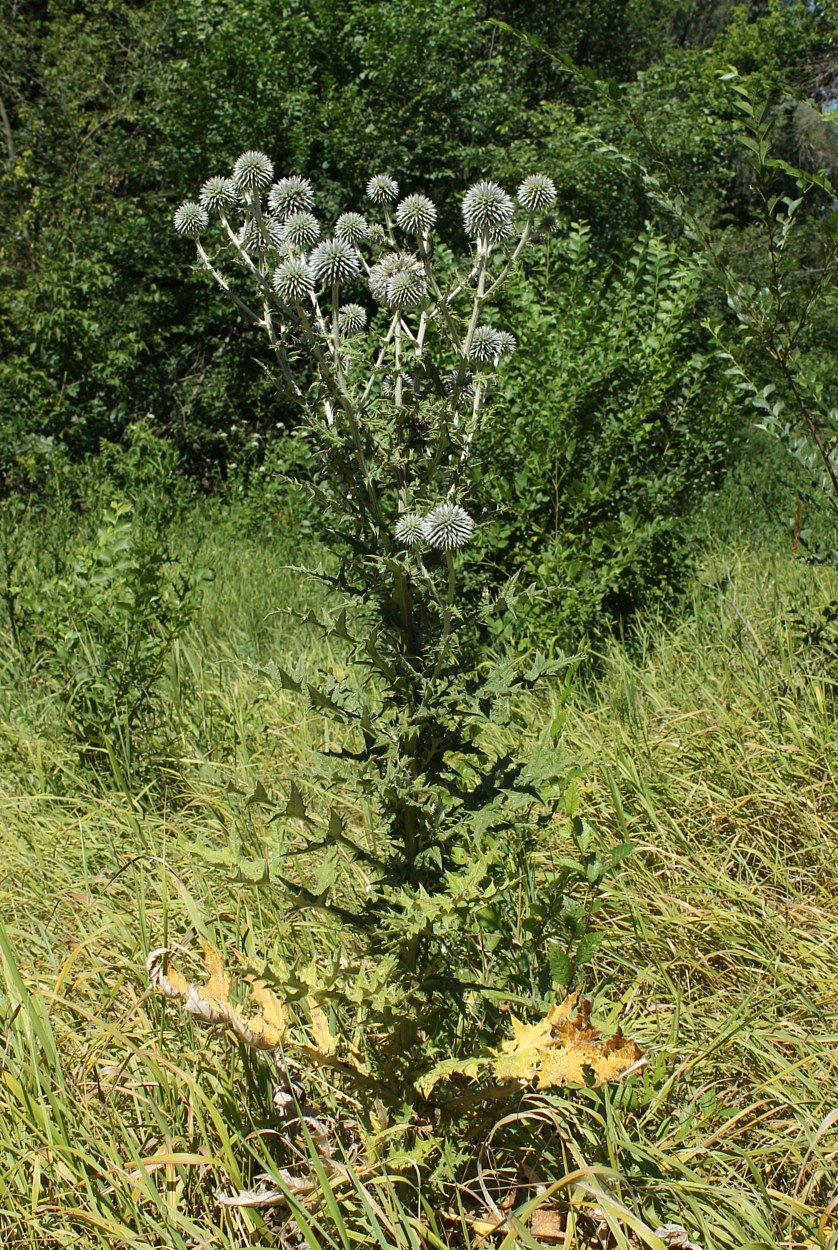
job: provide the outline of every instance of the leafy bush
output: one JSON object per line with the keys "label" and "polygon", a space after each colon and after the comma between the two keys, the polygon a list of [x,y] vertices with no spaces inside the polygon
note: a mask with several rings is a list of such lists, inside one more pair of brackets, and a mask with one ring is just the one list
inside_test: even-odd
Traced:
{"label": "leafy bush", "polygon": [[[498,570],[518,567],[540,592],[530,606],[521,605],[516,630],[536,640],[567,647],[672,594],[689,569],[685,520],[693,504],[716,487],[729,461],[736,430],[722,370],[705,333],[695,326],[702,281],[695,261],[647,228],[639,236],[624,263],[605,266],[591,251],[589,226],[577,222],[552,247],[550,266],[517,280],[513,295],[526,307],[523,344],[502,384],[504,401],[482,433],[480,450],[491,468],[478,487],[485,512],[497,517],[485,531]],[[499,621],[497,633],[510,639],[513,624]]]}
{"label": "leafy bush", "polygon": [[[0,592],[22,663],[59,696],[65,724],[86,758],[106,757],[122,784],[129,783],[138,732],[147,736],[160,721],[153,690],[174,639],[185,629],[197,604],[194,593],[203,575],[200,571],[181,572],[168,548],[167,525],[173,506],[174,449],[143,426],[135,426],[124,445],[105,447],[91,467],[71,466],[49,445],[38,461],[40,485],[27,496],[14,498],[4,511],[2,535],[3,581]],[[25,471],[34,474],[35,460]]]}

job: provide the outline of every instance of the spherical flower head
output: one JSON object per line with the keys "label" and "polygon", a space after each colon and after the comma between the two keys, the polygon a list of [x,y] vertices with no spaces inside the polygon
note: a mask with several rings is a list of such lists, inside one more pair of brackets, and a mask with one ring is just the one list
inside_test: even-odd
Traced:
{"label": "spherical flower head", "polygon": [[435,549],[448,551],[464,547],[470,539],[474,531],[474,522],[467,512],[458,505],[445,502],[432,510],[424,519],[424,537],[428,545]]}
{"label": "spherical flower head", "polygon": [[383,226],[377,222],[371,222],[368,226],[367,238],[369,242],[380,246],[384,246],[389,242],[387,233]]}
{"label": "spherical flower head", "polygon": [[556,186],[550,178],[542,174],[534,174],[525,178],[518,188],[517,197],[520,204],[530,212],[543,211],[550,208],[555,204],[557,197]]}
{"label": "spherical flower head", "polygon": [[[387,374],[382,378],[382,395],[386,398],[390,398],[395,395],[396,387],[396,380],[393,375]],[[413,379],[410,373],[406,372],[400,374],[403,393],[408,390],[413,388]]]}
{"label": "spherical flower head", "polygon": [[356,244],[366,237],[368,230],[368,225],[366,220],[360,213],[348,212],[340,216],[336,221],[334,230],[335,238],[343,240],[351,244]]}
{"label": "spherical flower head", "polygon": [[187,201],[180,205],[174,214],[173,221],[175,230],[184,237],[195,238],[202,234],[207,229],[209,222],[209,217],[205,208],[193,201]]}
{"label": "spherical flower head", "polygon": [[273,177],[274,167],[269,157],[264,153],[254,150],[249,150],[238,157],[233,168],[232,179],[238,190],[259,191],[268,185]]}
{"label": "spherical flower head", "polygon": [[[413,299],[412,303],[420,302],[425,290],[424,271],[422,265],[414,255],[401,252],[390,252],[371,268],[368,279],[371,293],[378,303],[390,305],[391,295],[390,283],[397,275],[408,274],[415,280],[412,284],[399,284],[402,286],[411,285],[415,294],[420,283],[422,288],[418,299]],[[397,291],[397,298],[406,298],[406,293],[403,289]],[[411,304],[400,304],[401,308]]]}
{"label": "spherical flower head", "polygon": [[496,332],[497,338],[500,345],[500,356],[511,356],[517,349],[517,340],[510,332],[501,330]]}
{"label": "spherical flower head", "polygon": [[466,371],[460,380],[460,371],[455,368],[443,380],[443,391],[446,396],[451,396],[457,387],[459,379],[460,381],[460,394],[468,398],[474,394],[473,375],[470,371]]}
{"label": "spherical flower head", "polygon": [[400,201],[396,210],[395,217],[397,224],[408,233],[420,234],[428,232],[436,222],[437,216],[437,209],[431,200],[426,196],[419,194],[415,194],[406,197]]}
{"label": "spherical flower head", "polygon": [[283,216],[288,216],[293,213],[309,211],[314,201],[313,189],[309,180],[303,177],[293,176],[278,180],[271,188],[268,195],[268,206],[271,211]]}
{"label": "spherical flower head", "polygon": [[302,250],[308,250],[315,246],[320,236],[320,226],[316,218],[309,211],[297,211],[288,216],[284,221],[285,235],[288,243]]}
{"label": "spherical flower head", "polygon": [[395,536],[397,541],[407,547],[425,546],[425,519],[417,513],[410,512],[401,516],[395,527]]}
{"label": "spherical flower head", "polygon": [[328,239],[320,243],[311,255],[311,265],[316,279],[327,285],[350,281],[360,269],[360,262],[356,251],[347,241],[340,239]]}
{"label": "spherical flower head", "polygon": [[466,232],[472,237],[486,235],[493,240],[505,238],[512,232],[512,222],[514,211],[514,203],[510,196],[496,183],[484,180],[477,183],[466,192],[463,203],[463,216]]}
{"label": "spherical flower head", "polygon": [[272,285],[280,299],[287,304],[291,305],[304,302],[310,295],[314,288],[314,278],[309,264],[299,257],[291,257],[276,268],[272,277]]}
{"label": "spherical flower head", "polygon": [[368,182],[366,188],[366,196],[375,203],[383,205],[394,202],[397,198],[399,193],[398,183],[390,175],[380,174],[372,177]]}
{"label": "spherical flower head", "polygon": [[211,177],[202,185],[199,197],[199,203],[209,212],[224,212],[235,207],[239,202],[239,198],[235,183],[231,178],[217,177]]}
{"label": "spherical flower head", "polygon": [[414,307],[422,303],[427,291],[425,277],[408,268],[404,268],[397,271],[387,282],[386,293],[386,303],[388,307],[395,309],[404,309]]}
{"label": "spherical flower head", "polygon": [[502,353],[502,345],[499,333],[492,326],[480,325],[475,329],[469,353],[469,358],[482,363],[486,363],[497,359]]}
{"label": "spherical flower head", "polygon": [[356,303],[348,303],[340,307],[338,315],[339,328],[344,334],[349,335],[360,333],[367,327],[367,314],[364,308]]}

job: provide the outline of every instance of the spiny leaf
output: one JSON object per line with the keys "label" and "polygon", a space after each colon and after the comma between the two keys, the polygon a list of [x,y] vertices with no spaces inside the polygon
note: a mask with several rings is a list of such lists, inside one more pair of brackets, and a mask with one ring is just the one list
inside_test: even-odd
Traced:
{"label": "spiny leaf", "polygon": [[618,1079],[630,1069],[640,1065],[646,1055],[633,1039],[626,1038],[620,1030],[604,1043],[600,1031],[590,1024],[592,999],[573,993],[558,1005],[554,1004],[543,1019],[531,1025],[512,1018],[514,1038],[504,1043],[493,1064],[494,1075],[500,1080],[515,1079],[533,1083],[537,1089],[586,1083],[588,1073],[592,1074],[595,1086]]}

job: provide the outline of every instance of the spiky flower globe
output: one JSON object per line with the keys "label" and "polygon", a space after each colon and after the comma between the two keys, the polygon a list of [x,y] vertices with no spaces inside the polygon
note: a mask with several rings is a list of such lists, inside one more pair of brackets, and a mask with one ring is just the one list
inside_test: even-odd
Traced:
{"label": "spiky flower globe", "polygon": [[395,536],[397,541],[403,545],[410,547],[416,547],[425,544],[425,520],[419,513],[407,513],[401,516],[395,527]]}
{"label": "spiky flower globe", "polygon": [[437,218],[437,211],[433,202],[426,196],[419,194],[415,194],[405,197],[398,205],[395,215],[396,222],[406,232],[420,234],[429,231],[435,223]]}
{"label": "spiky flower globe", "polygon": [[368,182],[366,188],[366,197],[377,204],[387,204],[396,200],[399,193],[398,183],[390,175],[380,174],[372,177]]}
{"label": "spiky flower globe", "polygon": [[336,221],[334,230],[335,238],[344,240],[352,244],[357,244],[368,234],[368,225],[366,220],[360,213],[348,212],[340,216]]}
{"label": "spiky flower globe", "polygon": [[231,178],[213,177],[205,181],[200,190],[199,199],[200,204],[209,212],[223,212],[236,206],[240,200],[235,184]]}
{"label": "spiky flower globe", "polygon": [[326,239],[316,247],[311,256],[311,265],[316,279],[327,285],[350,281],[360,269],[360,261],[354,248],[345,239]]}
{"label": "spiky flower globe", "polygon": [[387,233],[383,226],[377,222],[371,222],[368,226],[367,238],[369,242],[379,246],[385,246],[389,242]]}
{"label": "spiky flower globe", "polygon": [[464,547],[470,539],[474,531],[474,521],[460,505],[445,503],[436,507],[424,519],[424,537],[429,546],[436,549],[448,551]]}
{"label": "spiky flower globe", "polygon": [[280,179],[271,187],[268,196],[268,206],[271,211],[283,216],[288,216],[293,213],[306,211],[310,209],[314,200],[313,188],[309,180],[302,177],[294,176]]}
{"label": "spiky flower globe", "polygon": [[287,304],[291,305],[305,301],[310,295],[314,288],[314,278],[309,264],[297,256],[288,259],[275,269],[272,278],[272,285],[280,299]]}
{"label": "spiky flower globe", "polygon": [[424,272],[421,262],[412,254],[400,252],[390,252],[371,268],[368,278],[370,290],[377,302],[389,306],[392,302],[391,282],[395,277],[402,276],[395,293],[395,299],[401,301],[394,306],[407,307],[420,302],[425,292],[425,281]]}
{"label": "spiky flower globe", "polygon": [[284,224],[286,240],[292,245],[302,250],[307,250],[315,246],[320,236],[320,225],[316,218],[308,211],[296,211],[286,218]]}
{"label": "spiky flower globe", "polygon": [[475,329],[469,353],[469,358],[479,362],[486,363],[497,359],[502,353],[502,342],[498,331],[488,325],[480,325]]}
{"label": "spiky flower globe", "polygon": [[555,185],[550,178],[542,174],[534,174],[525,178],[518,188],[517,197],[520,204],[530,212],[542,211],[552,207],[556,203],[557,194]]}
{"label": "spiky flower globe", "polygon": [[261,190],[269,184],[273,176],[274,168],[270,158],[264,153],[250,149],[237,158],[232,171],[232,179],[238,190],[255,191]]}
{"label": "spiky flower globe", "polygon": [[[460,383],[460,395],[464,395],[468,400],[469,395],[474,395],[474,375],[471,369],[466,369],[463,375],[463,379]],[[457,390],[457,384],[460,374],[459,369],[452,369],[447,377],[443,377],[443,390],[446,395],[453,395],[455,390]]]}
{"label": "spiky flower globe", "polygon": [[425,296],[427,289],[424,276],[416,273],[410,269],[406,268],[398,271],[388,280],[386,291],[386,302],[389,308],[402,309],[415,307],[421,303]]}
{"label": "spiky flower globe", "polygon": [[[386,398],[391,398],[395,395],[396,387],[396,380],[393,375],[387,374],[382,378],[382,395]],[[403,392],[413,388],[413,379],[410,373],[406,372],[400,374]]]}
{"label": "spiky flower globe", "polygon": [[362,332],[367,326],[367,314],[364,308],[356,303],[349,303],[340,307],[338,315],[338,322],[340,330],[348,336]]}
{"label": "spiky flower globe", "polygon": [[471,237],[486,235],[493,240],[505,238],[512,232],[512,223],[514,211],[514,202],[498,183],[484,180],[477,183],[466,192],[463,202],[463,218],[466,231]]}
{"label": "spiky flower globe", "polygon": [[209,217],[205,208],[193,201],[186,201],[176,211],[173,218],[174,229],[183,236],[193,238],[200,236],[207,229],[209,222]]}
{"label": "spiky flower globe", "polygon": [[[460,375],[459,369],[453,369],[443,380],[443,391],[446,396],[451,396],[456,388]],[[474,392],[473,381],[473,375],[470,371],[466,371],[463,376],[460,385],[461,394],[466,397],[472,396]]]}
{"label": "spiky flower globe", "polygon": [[500,356],[506,356],[512,355],[517,350],[517,340],[510,332],[501,330],[496,332],[500,347]]}

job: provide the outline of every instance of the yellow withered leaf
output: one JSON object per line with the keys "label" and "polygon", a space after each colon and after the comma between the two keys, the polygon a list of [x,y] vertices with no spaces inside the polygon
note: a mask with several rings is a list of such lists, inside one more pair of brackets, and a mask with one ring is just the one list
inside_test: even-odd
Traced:
{"label": "yellow withered leaf", "polygon": [[284,1006],[263,980],[253,978],[249,1002],[263,1009],[247,1017],[230,1002],[231,981],[225,970],[221,954],[209,941],[204,940],[204,963],[209,976],[204,984],[191,983],[168,962],[169,950],[163,948],[151,952],[147,960],[148,977],[158,991],[170,998],[180,999],[189,1014],[209,1025],[228,1025],[245,1044],[258,1049],[272,1050],[281,1045],[289,1020]]}
{"label": "yellow withered leaf", "polygon": [[310,1012],[312,1032],[316,1051],[327,1058],[335,1055],[338,1047],[338,1040],[331,1032],[327,1015],[312,996],[308,996],[306,1001]]}
{"label": "yellow withered leaf", "polygon": [[288,1014],[284,1005],[263,980],[254,980],[251,984],[250,1001],[263,1008],[261,1014],[250,1016],[243,1021],[243,1025],[251,1039],[251,1044],[261,1049],[274,1049],[283,1042],[288,1024]]}
{"label": "yellow withered leaf", "polygon": [[625,1037],[620,1028],[609,1040],[603,1041],[599,1030],[590,1024],[592,999],[573,993],[560,1004],[554,1004],[543,1019],[531,1026],[512,1018],[514,1038],[505,1042],[492,1062],[492,1070],[498,1080],[522,1080],[535,1085],[536,1089],[585,1084],[590,1077],[596,1086],[616,1080],[644,1062],[645,1054],[633,1039]]}

